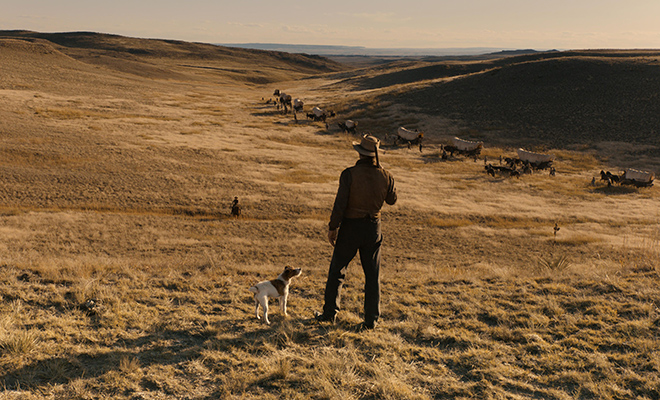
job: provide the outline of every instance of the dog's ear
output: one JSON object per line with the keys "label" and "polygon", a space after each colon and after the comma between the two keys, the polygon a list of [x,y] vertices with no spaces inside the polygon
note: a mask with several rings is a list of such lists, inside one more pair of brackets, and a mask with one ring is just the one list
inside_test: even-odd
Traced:
{"label": "dog's ear", "polygon": [[285,271],[291,270],[293,269],[289,266],[285,266]]}

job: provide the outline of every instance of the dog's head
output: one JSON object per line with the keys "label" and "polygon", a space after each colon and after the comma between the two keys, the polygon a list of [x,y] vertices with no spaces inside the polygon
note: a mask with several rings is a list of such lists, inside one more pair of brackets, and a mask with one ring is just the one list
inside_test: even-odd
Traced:
{"label": "dog's head", "polygon": [[293,277],[299,276],[302,272],[302,268],[296,268],[296,269],[289,267],[291,266],[286,266],[282,274],[283,278],[287,280],[291,279]]}

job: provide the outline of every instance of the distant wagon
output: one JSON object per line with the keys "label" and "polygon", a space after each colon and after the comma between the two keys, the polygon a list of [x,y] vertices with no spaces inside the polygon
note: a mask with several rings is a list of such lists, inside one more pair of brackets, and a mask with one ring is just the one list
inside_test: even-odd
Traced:
{"label": "distant wagon", "polygon": [[419,142],[423,136],[423,132],[414,131],[407,129],[403,127],[399,127],[397,131],[397,135],[396,140],[397,143],[407,143],[409,142],[415,144]]}
{"label": "distant wagon", "polygon": [[525,164],[529,164],[532,168],[537,169],[545,169],[551,167],[554,160],[554,155],[533,152],[529,151],[519,148],[517,151],[519,160]]}
{"label": "distant wagon", "polygon": [[457,153],[462,155],[471,156],[477,156],[480,154],[483,147],[483,142],[470,141],[454,137],[452,140],[452,145],[448,145],[444,146],[443,150],[452,154]]}
{"label": "distant wagon", "polygon": [[453,145],[460,150],[468,152],[472,152],[477,150],[481,150],[483,146],[483,142],[470,141],[461,139],[455,136],[452,140]]}
{"label": "distant wagon", "polygon": [[654,173],[650,172],[633,169],[626,169],[624,173],[621,177],[619,183],[622,185],[632,185],[636,187],[649,187],[653,185]]}
{"label": "distant wagon", "polygon": [[321,116],[325,115],[325,111],[317,106],[314,106],[312,110],[313,114],[317,117],[321,117]]}
{"label": "distant wagon", "polygon": [[340,129],[344,132],[356,134],[356,131],[358,123],[355,121],[351,120],[347,120],[344,122],[339,122],[338,125]]}
{"label": "distant wagon", "polygon": [[304,102],[298,98],[297,98],[293,100],[293,107],[295,111],[299,112],[303,110]]}
{"label": "distant wagon", "polygon": [[312,108],[312,112],[307,114],[308,119],[312,119],[314,121],[320,121],[325,122],[327,118],[327,116],[326,111],[322,109],[317,106],[316,106]]}

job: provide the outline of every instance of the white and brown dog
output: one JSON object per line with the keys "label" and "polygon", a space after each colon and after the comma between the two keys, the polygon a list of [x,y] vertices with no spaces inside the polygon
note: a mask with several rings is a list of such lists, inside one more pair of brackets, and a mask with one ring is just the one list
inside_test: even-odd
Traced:
{"label": "white and brown dog", "polygon": [[284,316],[288,315],[286,309],[290,283],[291,278],[295,277],[300,275],[302,271],[300,267],[296,269],[286,266],[283,272],[275,279],[260,282],[249,288],[250,291],[255,293],[256,310],[255,311],[257,319],[261,318],[259,314],[259,307],[263,307],[263,315],[265,324],[270,324],[267,313],[268,313],[268,297],[279,298],[279,302],[280,308]]}

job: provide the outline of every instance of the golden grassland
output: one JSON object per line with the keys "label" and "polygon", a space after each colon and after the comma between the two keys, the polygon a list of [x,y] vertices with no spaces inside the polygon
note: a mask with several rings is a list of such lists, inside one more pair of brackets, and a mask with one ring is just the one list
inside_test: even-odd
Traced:
{"label": "golden grassland", "polygon": [[[40,55],[5,45],[0,60],[12,73],[0,77],[0,398],[15,399],[217,399],[221,398],[410,399],[449,398],[512,399],[654,399],[660,397],[659,189],[630,189],[590,183],[601,169],[617,169],[594,153],[555,149],[557,176],[542,171],[519,179],[485,175],[483,159],[441,158],[440,145],[467,128],[451,120],[408,113],[389,103],[351,111],[350,93],[324,76],[264,86],[233,81],[212,68],[197,68],[189,80],[183,72],[166,80],[133,75],[55,54]],[[363,278],[357,259],[350,267],[337,325],[316,325],[311,315],[320,308],[331,249],[324,237],[340,171],[356,161],[349,136],[338,131],[336,123],[345,118],[360,120],[359,130],[378,134],[385,142],[381,163],[395,175],[400,201],[383,213],[382,322],[375,331],[360,332]],[[303,274],[292,282],[288,319],[272,306],[270,327],[256,320],[249,285],[276,277],[286,264],[303,268]],[[298,121],[265,103],[276,87],[306,100],[306,107],[321,105],[341,113],[327,127],[298,115]],[[427,140],[423,151],[390,145],[386,137],[393,122],[424,128]],[[515,150],[487,146],[484,155],[494,163]],[[236,195],[243,207],[242,218],[229,218],[229,204]],[[360,92],[354,97],[368,102],[370,93]]]}

